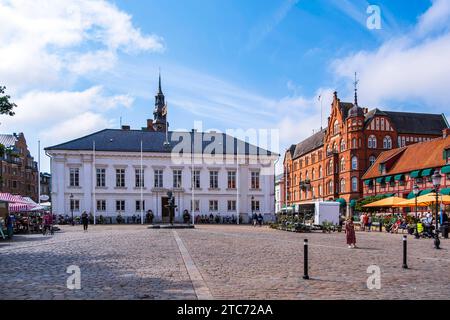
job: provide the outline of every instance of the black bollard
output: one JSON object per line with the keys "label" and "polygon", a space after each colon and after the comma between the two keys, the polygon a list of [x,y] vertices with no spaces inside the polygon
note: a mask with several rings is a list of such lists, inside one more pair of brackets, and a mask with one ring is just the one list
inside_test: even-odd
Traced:
{"label": "black bollard", "polygon": [[304,239],[304,274],[303,279],[307,280],[309,279],[308,270],[308,239]]}
{"label": "black bollard", "polygon": [[407,260],[407,237],[405,234],[403,237],[403,263],[402,268],[404,269],[408,269]]}

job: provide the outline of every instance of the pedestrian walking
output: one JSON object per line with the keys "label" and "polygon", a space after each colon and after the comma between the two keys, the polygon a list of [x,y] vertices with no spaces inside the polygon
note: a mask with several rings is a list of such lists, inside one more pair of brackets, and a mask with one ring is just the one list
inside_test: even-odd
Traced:
{"label": "pedestrian walking", "polygon": [[349,248],[356,248],[356,238],[354,225],[354,221],[353,217],[349,217],[351,218],[348,218],[345,225],[345,229],[347,244]]}
{"label": "pedestrian walking", "polygon": [[263,221],[263,217],[261,213],[259,213],[257,217],[257,220],[260,227],[262,226]]}
{"label": "pedestrian walking", "polygon": [[371,231],[372,223],[372,214],[368,214],[367,219],[367,231],[369,232]]}
{"label": "pedestrian walking", "polygon": [[252,223],[254,227],[256,227],[257,221],[257,215],[256,213],[252,213]]}
{"label": "pedestrian walking", "polygon": [[6,219],[5,224],[6,222],[7,234],[9,239],[12,239],[13,235],[14,225],[14,218],[11,214],[7,213]]}
{"label": "pedestrian walking", "polygon": [[81,216],[81,218],[83,226],[83,230],[87,232],[88,228],[89,219],[88,218],[88,214],[84,211]]}

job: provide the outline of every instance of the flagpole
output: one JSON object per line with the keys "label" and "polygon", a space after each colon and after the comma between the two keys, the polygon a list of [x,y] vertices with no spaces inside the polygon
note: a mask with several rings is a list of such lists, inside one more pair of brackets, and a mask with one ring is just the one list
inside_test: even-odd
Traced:
{"label": "flagpole", "polygon": [[192,129],[191,146],[191,210],[191,216],[193,226],[195,223],[195,212],[194,193],[195,185],[194,176],[195,178],[194,171],[194,141],[195,133],[194,129]]}
{"label": "flagpole", "polygon": [[41,161],[40,160],[40,154],[41,150],[40,145],[40,140],[38,140],[38,200],[39,206],[41,203],[41,183],[40,172],[41,174],[40,165]]}
{"label": "flagpole", "polygon": [[95,143],[95,139],[93,142],[93,183],[92,189],[93,193],[93,209],[94,225],[96,225],[96,191],[96,158],[95,147],[96,149]]}
{"label": "flagpole", "polygon": [[141,222],[142,226],[144,224],[143,215],[143,205],[144,207],[143,198],[143,142],[141,138],[140,155],[140,172],[139,177],[140,175],[140,198],[141,206],[140,204],[141,210]]}
{"label": "flagpole", "polygon": [[239,142],[237,138],[236,141],[236,184],[236,201],[237,219],[237,224],[239,225],[240,212],[239,193],[239,186],[240,188],[239,179]]}

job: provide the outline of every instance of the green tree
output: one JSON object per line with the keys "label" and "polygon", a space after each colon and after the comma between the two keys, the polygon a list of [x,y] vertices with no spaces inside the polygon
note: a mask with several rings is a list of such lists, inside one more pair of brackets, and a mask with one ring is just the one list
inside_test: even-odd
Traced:
{"label": "green tree", "polygon": [[16,113],[12,109],[18,106],[14,103],[10,101],[10,96],[5,94],[6,87],[4,86],[0,86],[0,114],[6,114],[10,116],[14,116]]}

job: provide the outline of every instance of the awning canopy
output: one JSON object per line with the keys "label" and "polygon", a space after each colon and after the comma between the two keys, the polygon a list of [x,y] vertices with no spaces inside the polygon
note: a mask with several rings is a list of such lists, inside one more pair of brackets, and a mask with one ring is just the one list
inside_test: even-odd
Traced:
{"label": "awning canopy", "polygon": [[377,183],[383,183],[385,181],[385,177],[378,177],[376,180]]}
{"label": "awning canopy", "polygon": [[392,181],[393,181],[393,176],[387,176],[385,179],[386,182],[388,183]]}
{"label": "awning canopy", "polygon": [[339,202],[341,207],[345,207],[347,203],[346,204],[346,200],[342,198],[339,198],[334,201]]}
{"label": "awning canopy", "polygon": [[411,179],[412,178],[416,178],[420,177],[420,171],[422,170],[414,170],[416,171],[412,171],[410,174]]}
{"label": "awning canopy", "polygon": [[353,199],[350,201],[350,207],[354,208],[356,205],[357,201]]}
{"label": "awning canopy", "polygon": [[450,174],[450,165],[448,165],[441,168],[441,173],[444,174]]}
{"label": "awning canopy", "polygon": [[441,189],[440,192],[441,194],[446,195],[450,195],[450,188],[443,188],[445,189]]}
{"label": "awning canopy", "polygon": [[421,191],[420,191],[419,195],[421,196],[429,194],[435,190],[431,189],[426,189]]}
{"label": "awning canopy", "polygon": [[377,207],[391,207],[395,204],[397,204],[403,202],[405,199],[398,197],[389,197],[371,203],[363,206],[364,208]]}
{"label": "awning canopy", "polygon": [[405,175],[403,174],[397,174],[399,175],[395,175],[394,179],[396,180],[394,181],[403,181],[405,179]]}
{"label": "awning canopy", "polygon": [[428,169],[426,169],[422,170],[421,175],[423,177],[427,177],[433,175],[434,171],[434,169],[432,168]]}
{"label": "awning canopy", "polygon": [[412,199],[416,197],[415,196],[414,192],[410,192],[407,196],[406,198],[408,199]]}
{"label": "awning canopy", "polygon": [[367,179],[369,180],[365,180],[364,183],[366,185],[373,185],[373,180],[371,179]]}

